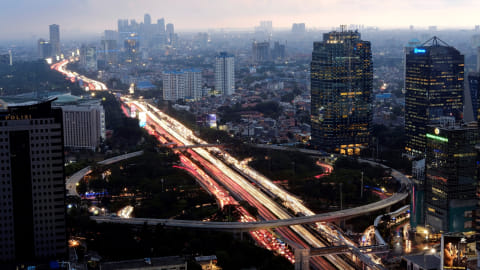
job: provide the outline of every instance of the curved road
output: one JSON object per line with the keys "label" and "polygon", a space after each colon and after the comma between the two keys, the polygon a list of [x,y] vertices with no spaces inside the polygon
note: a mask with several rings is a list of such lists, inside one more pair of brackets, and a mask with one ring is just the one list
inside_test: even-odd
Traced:
{"label": "curved road", "polygon": [[[79,195],[76,190],[76,187],[79,182],[83,177],[91,172],[91,166],[88,166],[78,171],[66,179],[66,188],[68,192],[68,196],[69,195],[79,196]],[[138,156],[143,154],[143,151],[136,151],[138,152],[134,152],[122,155],[116,156],[99,162],[96,164],[103,165],[107,165],[123,160]]]}
{"label": "curved road", "polygon": [[389,198],[370,204],[344,210],[314,215],[310,216],[295,217],[287,219],[270,220],[266,221],[250,222],[208,222],[188,220],[162,219],[139,218],[125,219],[116,217],[96,216],[90,217],[97,222],[102,223],[119,223],[137,225],[147,224],[150,225],[160,225],[172,227],[179,227],[205,229],[222,230],[247,231],[270,228],[288,226],[309,223],[333,221],[357,216],[382,209],[392,205],[408,197],[408,193],[396,193]]}

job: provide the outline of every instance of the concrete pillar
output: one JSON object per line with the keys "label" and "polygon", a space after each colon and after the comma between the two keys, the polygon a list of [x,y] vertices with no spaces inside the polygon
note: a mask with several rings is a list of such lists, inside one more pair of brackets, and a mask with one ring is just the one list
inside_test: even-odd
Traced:
{"label": "concrete pillar", "polygon": [[295,262],[294,269],[297,270],[308,270],[310,269],[309,264],[310,250],[308,249],[296,249],[294,250]]}

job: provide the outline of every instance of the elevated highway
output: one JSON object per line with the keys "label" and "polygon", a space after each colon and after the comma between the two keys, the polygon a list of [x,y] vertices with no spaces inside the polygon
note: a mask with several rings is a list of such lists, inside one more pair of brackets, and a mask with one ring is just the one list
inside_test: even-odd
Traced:
{"label": "elevated highway", "polygon": [[[83,177],[91,172],[91,166],[88,166],[78,171],[66,179],[66,188],[68,192],[68,196],[69,195],[79,196],[79,195],[76,190],[77,185]],[[136,151],[138,152],[134,152],[121,155],[117,156],[98,162],[97,164],[102,165],[107,165],[118,162],[122,160],[128,159],[134,157],[139,156],[143,154],[143,151]]]}
{"label": "elevated highway", "polygon": [[395,193],[395,194],[383,200],[370,204],[358,207],[338,211],[307,216],[295,217],[284,219],[271,220],[252,222],[208,222],[188,220],[162,219],[139,218],[123,219],[117,217],[97,216],[90,217],[98,223],[116,223],[136,225],[160,225],[170,227],[176,227],[191,228],[211,230],[244,231],[250,231],[255,230],[304,224],[320,222],[327,222],[345,219],[355,217],[386,208],[407,198],[408,193]]}

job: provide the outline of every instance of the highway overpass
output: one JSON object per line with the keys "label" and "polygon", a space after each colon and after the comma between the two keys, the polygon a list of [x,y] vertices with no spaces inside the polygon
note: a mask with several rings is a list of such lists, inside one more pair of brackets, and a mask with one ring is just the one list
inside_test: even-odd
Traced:
{"label": "highway overpass", "polygon": [[92,216],[91,219],[99,223],[116,223],[136,225],[160,225],[170,227],[179,227],[212,230],[243,231],[251,231],[255,230],[304,224],[320,222],[328,222],[350,218],[362,215],[389,207],[407,198],[409,193],[395,193],[395,194],[383,200],[366,205],[343,210],[309,216],[294,217],[285,219],[251,222],[208,222],[189,220],[163,219],[139,218],[124,219],[116,217],[100,216]]}

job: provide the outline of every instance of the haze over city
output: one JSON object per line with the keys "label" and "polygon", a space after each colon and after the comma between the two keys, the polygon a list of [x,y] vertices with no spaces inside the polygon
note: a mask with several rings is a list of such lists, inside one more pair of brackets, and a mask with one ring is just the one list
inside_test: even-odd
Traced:
{"label": "haze over city", "polygon": [[[66,38],[81,34],[97,34],[106,29],[115,29],[118,17],[141,20],[144,13],[150,13],[153,18],[165,18],[168,22],[173,22],[179,31],[217,29],[223,28],[250,29],[260,20],[272,20],[275,28],[289,28],[293,22],[305,22],[308,28],[330,29],[341,24],[360,24],[384,28],[407,28],[411,25],[418,27],[427,27],[434,24],[441,28],[470,28],[476,24],[480,2],[473,0],[437,0],[417,1],[413,0],[399,1],[385,1],[375,0],[361,1],[327,0],[320,1],[310,0],[295,1],[289,0],[266,1],[204,0],[157,1],[153,0],[134,1],[128,0],[108,0],[104,1],[86,0],[67,0],[63,1],[53,0],[38,1],[32,0],[3,2],[0,20],[2,39],[29,39],[47,34],[44,25],[55,23],[62,25],[62,34]],[[16,27],[7,27],[14,21]]]}
{"label": "haze over city", "polygon": [[163,269],[178,270],[295,270],[381,270],[432,269],[480,270],[480,53],[480,0],[381,1],[377,0],[236,0],[35,0],[4,1],[0,14],[0,239],[0,270],[60,269],[65,270]]}

